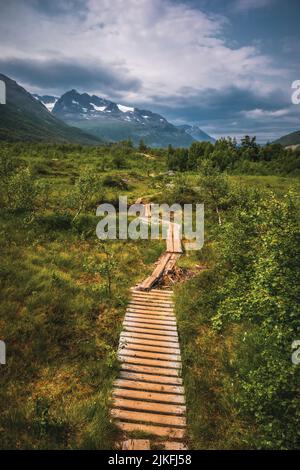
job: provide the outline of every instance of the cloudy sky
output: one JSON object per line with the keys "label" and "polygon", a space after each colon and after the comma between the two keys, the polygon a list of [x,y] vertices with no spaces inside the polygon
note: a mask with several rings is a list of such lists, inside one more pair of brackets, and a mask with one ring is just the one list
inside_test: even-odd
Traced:
{"label": "cloudy sky", "polygon": [[231,135],[240,136],[246,133],[255,134],[261,143],[300,128],[300,105],[291,104],[291,83],[300,78],[299,47],[300,0],[12,0],[8,1],[0,0],[0,71],[16,80],[32,92],[58,95],[72,88],[97,94],[115,101],[159,112],[175,123],[194,123],[215,137]]}

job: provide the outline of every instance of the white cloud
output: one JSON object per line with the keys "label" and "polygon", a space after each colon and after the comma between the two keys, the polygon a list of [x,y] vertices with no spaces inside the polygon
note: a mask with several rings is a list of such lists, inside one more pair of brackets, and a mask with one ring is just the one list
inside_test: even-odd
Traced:
{"label": "white cloud", "polygon": [[[89,63],[102,64],[110,71],[119,70],[130,78],[142,81],[142,87],[138,90],[120,89],[120,95],[124,102],[133,104],[137,102],[151,103],[152,97],[182,96],[182,90],[189,88],[194,95],[207,89],[222,90],[232,86],[250,90],[259,95],[265,95],[272,92],[279,85],[285,72],[273,66],[270,58],[264,55],[255,46],[229,47],[224,36],[224,26],[227,20],[220,16],[207,14],[184,3],[174,3],[168,0],[87,0],[87,12],[85,17],[75,15],[71,10],[70,15],[47,17],[36,11],[23,8],[21,17],[17,15],[15,21],[12,11],[1,41],[0,52],[2,57],[12,56],[20,59],[33,58],[37,60],[58,59],[72,61],[84,60]],[[239,0],[239,4],[255,6],[256,0]],[[99,89],[87,90],[105,95],[105,90],[100,84]],[[25,21],[30,17],[31,22]]]}
{"label": "white cloud", "polygon": [[260,119],[260,118],[264,119],[269,117],[274,118],[279,117],[277,118],[281,118],[285,116],[290,115],[291,111],[290,108],[286,108],[280,109],[273,111],[257,108],[252,110],[242,111],[242,114],[246,117],[252,119]]}

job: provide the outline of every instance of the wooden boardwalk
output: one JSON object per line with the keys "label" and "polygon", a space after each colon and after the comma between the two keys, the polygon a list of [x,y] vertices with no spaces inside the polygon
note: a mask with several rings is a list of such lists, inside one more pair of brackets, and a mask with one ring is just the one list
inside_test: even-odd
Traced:
{"label": "wooden boardwalk", "polygon": [[[117,425],[128,439],[123,442],[123,449],[149,449],[158,445],[167,450],[185,449],[186,413],[184,389],[181,374],[181,362],[180,349],[173,303],[172,290],[154,289],[152,287],[166,270],[172,270],[178,257],[182,251],[180,240],[174,243],[174,224],[170,223],[170,233],[171,240],[167,240],[167,251],[162,256],[152,274],[139,285],[132,289],[131,299],[127,308],[119,343],[118,356],[121,364],[119,377],[114,384],[112,415],[116,420]],[[136,432],[142,432],[150,435],[151,439],[133,439]]]}

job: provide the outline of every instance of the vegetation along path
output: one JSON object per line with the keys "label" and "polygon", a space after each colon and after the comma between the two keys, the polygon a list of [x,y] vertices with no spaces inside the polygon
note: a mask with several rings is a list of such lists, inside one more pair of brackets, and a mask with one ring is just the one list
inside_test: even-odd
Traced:
{"label": "vegetation along path", "polygon": [[[173,268],[182,251],[180,239],[176,235],[176,224],[169,222],[167,238],[167,250],[159,259],[153,273],[140,284],[132,289],[132,297],[127,309],[120,338],[118,355],[121,365],[119,377],[114,384],[112,416],[117,419],[117,424],[129,439],[123,442],[123,449],[148,449],[158,447],[166,449],[185,449],[184,443],[186,424],[186,413],[184,389],[181,374],[181,357],[175,316],[173,309],[172,290],[154,288],[159,279]],[[151,205],[145,204],[144,217],[148,221],[151,209]],[[152,439],[131,439],[141,433],[150,435]]]}

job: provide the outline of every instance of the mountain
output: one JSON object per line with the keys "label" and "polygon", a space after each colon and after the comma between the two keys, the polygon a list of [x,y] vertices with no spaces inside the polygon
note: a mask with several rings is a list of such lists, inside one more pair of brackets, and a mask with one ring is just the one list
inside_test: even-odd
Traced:
{"label": "mountain", "polygon": [[95,145],[100,143],[100,139],[85,133],[75,128],[69,126],[50,113],[40,101],[35,98],[28,92],[14,81],[1,73],[0,80],[4,81],[6,85],[6,105],[0,105],[0,140],[18,141],[36,141],[59,142],[69,142]]}
{"label": "mountain", "polygon": [[142,138],[147,145],[161,147],[165,147],[171,144],[176,147],[183,146],[188,146],[194,141],[193,137],[186,133],[184,129],[179,129],[175,126],[167,121],[163,116],[150,111],[115,103],[109,100],[85,93],[80,94],[74,89],[65,93],[56,101],[55,97],[43,97],[38,98],[49,108],[53,105],[52,114],[70,125],[75,126],[89,133],[108,141],[117,141],[131,138],[136,145]]}
{"label": "mountain", "polygon": [[283,136],[275,141],[274,143],[278,143],[282,145],[283,146],[297,145],[300,144],[300,131],[296,131]]}
{"label": "mountain", "polygon": [[194,140],[199,141],[208,141],[214,144],[215,140],[215,139],[206,133],[197,126],[195,125],[191,125],[183,124],[185,125],[180,125],[176,127],[182,130],[183,130],[193,138]]}

